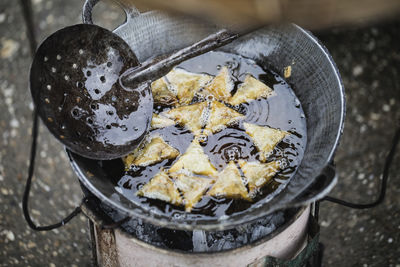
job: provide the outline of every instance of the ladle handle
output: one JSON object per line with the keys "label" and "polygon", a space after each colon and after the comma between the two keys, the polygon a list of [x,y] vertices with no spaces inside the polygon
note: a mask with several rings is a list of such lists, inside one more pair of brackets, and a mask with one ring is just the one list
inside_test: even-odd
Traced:
{"label": "ladle handle", "polygon": [[[82,13],[82,20],[84,24],[94,24],[92,16],[94,6],[99,2],[101,1],[99,0],[86,0],[83,6]],[[132,17],[136,16],[141,14],[140,13],[138,9],[137,9],[131,4],[128,6],[124,4],[124,3],[120,1],[116,1],[116,5],[117,3],[122,9],[125,13],[126,17],[126,19],[125,23]]]}
{"label": "ladle handle", "polygon": [[93,24],[92,15],[92,11],[94,7],[100,0],[86,0],[83,6],[82,13],[82,20],[84,24]]}
{"label": "ladle handle", "polygon": [[[121,82],[126,86],[134,88],[138,84],[144,81],[153,81],[165,75],[175,66],[184,61],[225,45],[236,39],[239,35],[231,32],[225,29],[223,29],[211,35],[190,46],[175,52],[171,54],[151,59],[144,62],[141,65],[126,72],[121,76]],[[93,8],[100,0],[86,0],[83,7],[82,17],[83,23],[89,24],[93,24],[92,15]],[[139,11],[132,7],[128,8],[126,5],[121,5],[122,8],[126,13],[128,19],[132,13],[138,15]]]}
{"label": "ladle handle", "polygon": [[171,54],[151,59],[144,62],[139,66],[129,70],[121,76],[121,82],[127,86],[133,87],[139,83],[146,81],[153,81],[165,75],[175,66],[184,61],[215,49],[227,44],[236,39],[239,35],[231,32],[225,29],[223,29],[197,42],[190,46],[175,52]]}

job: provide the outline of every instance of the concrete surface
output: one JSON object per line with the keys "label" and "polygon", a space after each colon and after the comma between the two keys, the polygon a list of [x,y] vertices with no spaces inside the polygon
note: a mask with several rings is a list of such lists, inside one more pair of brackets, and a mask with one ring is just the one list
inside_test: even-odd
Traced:
{"label": "concrete surface", "polygon": [[[86,219],[82,216],[60,229],[47,232],[35,232],[29,229],[22,216],[21,201],[27,172],[30,144],[32,102],[28,88],[28,76],[31,59],[23,19],[18,1],[2,0],[0,4],[0,209],[0,266],[90,266],[90,253]],[[395,128],[400,118],[400,22],[392,21],[373,26],[324,31],[317,34],[332,54],[342,75],[347,94],[347,115],[344,133],[336,158],[340,180],[331,195],[359,202],[371,202],[377,193],[382,166]],[[400,154],[395,160],[392,170],[385,204],[372,210],[356,211],[329,203],[321,203],[321,240],[325,245],[324,266],[400,266],[400,167]],[[76,178],[73,174],[62,147],[45,129],[41,126],[36,170],[30,205],[34,217],[41,224],[48,224],[57,221],[80,203],[81,193]],[[33,0],[39,40],[62,27],[80,22],[82,0],[56,1]],[[111,28],[123,20],[115,8],[104,13],[104,7],[99,9],[99,21],[104,26]]]}

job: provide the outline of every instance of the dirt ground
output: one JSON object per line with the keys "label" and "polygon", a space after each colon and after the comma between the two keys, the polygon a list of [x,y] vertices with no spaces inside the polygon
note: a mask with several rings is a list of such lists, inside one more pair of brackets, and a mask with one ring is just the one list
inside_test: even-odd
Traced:
{"label": "dirt ground", "polygon": [[[383,165],[395,128],[400,119],[400,21],[391,21],[374,25],[329,30],[314,32],[331,53],[340,71],[346,89],[347,105],[346,123],[341,143],[335,159],[339,176],[339,182],[330,195],[361,203],[373,201],[378,191]],[[0,266],[90,266],[90,253],[86,218],[82,216],[60,229],[47,232],[35,232],[30,230],[22,216],[21,201],[27,174],[33,106],[28,86],[28,76],[31,60],[24,22],[18,1],[1,0],[0,8]],[[354,210],[329,203],[321,203],[320,223],[321,227],[321,240],[326,247],[323,262],[324,266],[400,266],[400,153],[398,153],[391,171],[387,195],[383,205],[369,210]],[[48,132],[45,128],[41,126],[36,170],[30,205],[34,216],[42,225],[54,222],[68,213],[79,203],[82,196],[77,180],[70,167],[64,149]],[[39,41],[58,29],[81,21],[80,14],[83,0],[55,1],[33,0]],[[97,22],[111,29],[123,21],[116,8],[103,12],[107,7],[99,8]]]}

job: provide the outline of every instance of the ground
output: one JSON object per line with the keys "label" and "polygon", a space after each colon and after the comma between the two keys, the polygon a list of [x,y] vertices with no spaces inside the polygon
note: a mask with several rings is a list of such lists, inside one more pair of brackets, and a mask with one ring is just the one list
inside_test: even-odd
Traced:
{"label": "ground", "polygon": [[[373,200],[378,190],[383,165],[395,128],[400,122],[400,38],[400,21],[386,21],[378,24],[331,29],[315,33],[331,53],[340,71],[346,89],[347,105],[347,114],[344,132],[335,159],[339,176],[339,182],[330,195],[357,202],[369,202]],[[28,76],[31,60],[24,22],[18,1],[4,0],[0,3],[0,130],[0,266],[90,266],[90,253],[86,218],[81,216],[62,228],[48,232],[33,232],[22,218],[21,202],[27,171],[32,123],[32,103],[28,85]],[[323,262],[325,266],[400,266],[400,154],[394,160],[385,203],[373,209],[357,211],[326,202],[321,203],[321,240],[326,247]],[[82,196],[77,180],[70,167],[63,147],[41,126],[35,176],[30,205],[34,217],[41,225],[57,221],[78,205]],[[61,27],[80,22],[81,0],[57,1],[33,0],[38,36],[39,41]],[[123,20],[116,9],[100,12],[108,7],[102,7],[97,16],[101,25],[112,28]]]}

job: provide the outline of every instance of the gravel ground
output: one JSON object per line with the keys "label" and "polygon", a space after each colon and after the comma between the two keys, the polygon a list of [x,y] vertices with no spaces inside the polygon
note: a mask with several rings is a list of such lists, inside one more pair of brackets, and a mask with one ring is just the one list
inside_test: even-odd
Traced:
{"label": "gravel ground", "polygon": [[[330,195],[360,203],[368,203],[375,200],[378,190],[385,158],[388,152],[395,128],[400,122],[400,22],[392,22],[372,27],[329,31],[318,35],[331,53],[340,71],[346,89],[347,105],[347,112],[344,133],[335,159],[340,181]],[[329,203],[321,203],[321,229],[322,241],[326,246],[324,262],[326,266],[400,266],[400,168],[400,148],[393,164],[386,198],[383,204],[370,210],[354,210]]]}
{"label": "gravel ground", "polygon": [[[82,215],[61,229],[48,232],[32,232],[22,217],[21,202],[27,171],[32,121],[32,104],[28,86],[28,76],[31,59],[23,19],[18,1],[2,0],[0,6],[0,124],[0,211],[0,266],[86,266],[91,263],[86,220]],[[357,202],[371,202],[379,189],[381,170],[396,124],[400,118],[400,35],[400,22],[393,21],[374,26],[331,30],[317,33],[332,55],[342,75],[347,97],[347,115],[344,133],[336,158],[336,162],[340,180],[331,195]],[[324,266],[400,266],[400,182],[400,154],[394,161],[385,204],[370,210],[356,211],[329,203],[321,203],[321,240],[325,245]],[[57,221],[78,205],[82,196],[76,178],[72,172],[62,146],[45,129],[41,126],[36,170],[30,205],[34,218],[40,218],[40,225]],[[62,27],[80,22],[81,0],[56,1],[33,0],[39,40]],[[97,22],[111,29],[123,20],[116,8],[106,11],[103,7],[98,9]]]}

